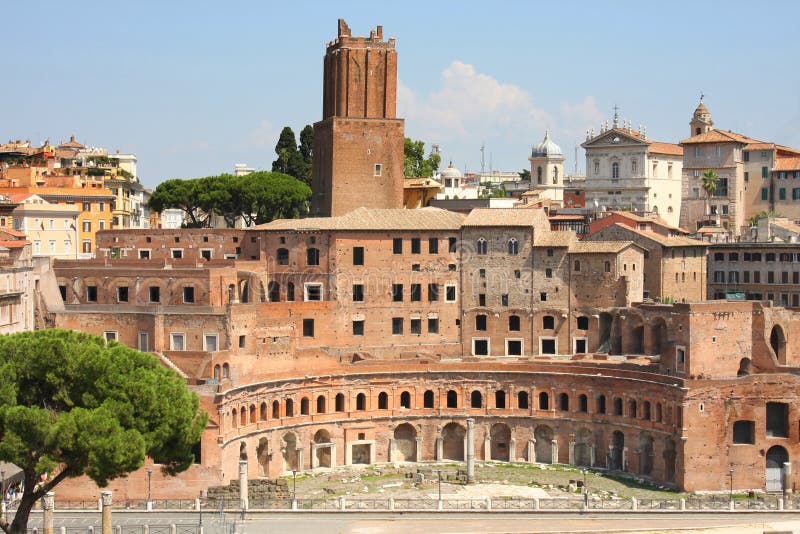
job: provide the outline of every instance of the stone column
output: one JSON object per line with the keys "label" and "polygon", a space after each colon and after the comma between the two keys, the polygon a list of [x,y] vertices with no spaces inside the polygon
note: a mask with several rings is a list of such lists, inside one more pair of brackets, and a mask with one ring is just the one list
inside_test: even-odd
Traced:
{"label": "stone column", "polygon": [[54,502],[54,494],[52,491],[45,494],[42,498],[43,520],[43,534],[54,534],[53,518]]}
{"label": "stone column", "polygon": [[531,463],[536,463],[536,458],[535,439],[529,439],[528,442],[528,462]]}
{"label": "stone column", "polygon": [[102,513],[102,525],[101,530],[102,534],[112,534],[112,514],[111,510],[112,506],[112,491],[101,491]]}
{"label": "stone column", "polygon": [[305,469],[304,464],[305,466],[304,459],[304,449],[302,448],[298,448],[296,449],[295,449],[297,465],[297,471],[301,471]]}
{"label": "stone column", "polygon": [[394,438],[390,438],[389,443],[389,455],[388,462],[390,463],[394,462],[394,456],[396,444],[396,442]]}
{"label": "stone column", "polygon": [[336,453],[337,453],[335,444],[331,444],[330,449],[330,453],[331,457],[330,466],[332,469],[336,467],[337,467],[336,457],[337,459]]}
{"label": "stone column", "polygon": [[783,487],[784,505],[784,509],[791,509],[791,495],[792,491],[791,480],[791,462],[783,462]]}
{"label": "stone column", "polygon": [[596,445],[592,445],[590,448],[590,466],[593,467],[596,465],[597,447]]}
{"label": "stone column", "polygon": [[240,503],[240,507],[243,511],[248,509],[248,472],[248,465],[247,460],[241,459],[239,462],[239,481]]}
{"label": "stone column", "polygon": [[576,443],[574,441],[570,441],[568,445],[568,464],[571,465],[575,465],[575,447]]}
{"label": "stone column", "polygon": [[489,461],[492,459],[491,456],[491,437],[487,434],[484,439],[484,461]]}
{"label": "stone column", "polygon": [[628,465],[628,448],[624,447],[622,451],[621,466],[622,471],[627,471]]}
{"label": "stone column", "polygon": [[509,461],[513,463],[516,459],[516,440],[513,438],[511,438],[509,444]]}
{"label": "stone column", "polygon": [[415,456],[415,462],[421,462],[422,452],[422,447],[423,439],[422,437],[419,437],[415,438],[416,443]]}
{"label": "stone column", "polygon": [[222,441],[224,433],[224,426],[225,412],[223,409],[219,409],[218,412],[219,421],[218,438],[219,441]]}
{"label": "stone column", "polygon": [[436,460],[438,461],[442,461],[443,459],[443,439],[441,436],[436,438]]}
{"label": "stone column", "polygon": [[558,450],[558,443],[556,439],[551,440],[551,464],[555,464],[559,463]]}
{"label": "stone column", "polygon": [[474,419],[470,418],[466,419],[467,425],[467,452],[466,456],[467,464],[467,483],[474,483],[475,479],[474,474]]}

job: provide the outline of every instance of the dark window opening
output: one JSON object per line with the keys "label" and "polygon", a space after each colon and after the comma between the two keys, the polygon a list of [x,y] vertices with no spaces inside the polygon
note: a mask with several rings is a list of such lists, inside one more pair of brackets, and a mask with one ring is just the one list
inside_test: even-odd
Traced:
{"label": "dark window opening", "polygon": [[755,444],[755,421],[735,421],[733,425],[733,444]]}
{"label": "dark window opening", "polygon": [[394,238],[393,241],[393,254],[402,254],[403,242],[402,238]]}
{"label": "dark window opening", "polygon": [[364,265],[364,247],[353,247],[353,265]]}
{"label": "dark window opening", "polygon": [[539,409],[542,410],[549,410],[549,397],[548,393],[544,392],[540,392],[542,393],[539,393]]}
{"label": "dark window opening", "polygon": [[506,396],[505,391],[499,390],[495,392],[495,408],[500,409],[506,409]]}
{"label": "dark window opening", "polygon": [[482,314],[480,315],[476,315],[475,320],[475,329],[478,331],[486,331],[487,327],[487,316]]}
{"label": "dark window opening", "polygon": [[314,319],[303,319],[303,337],[314,337]]}
{"label": "dark window opening", "polygon": [[482,408],[482,393],[476,390],[472,392],[470,398],[470,408]]}
{"label": "dark window opening", "polygon": [[766,425],[766,433],[767,437],[788,437],[788,404],[777,402],[767,402]]}
{"label": "dark window opening", "polygon": [[380,410],[384,410],[388,409],[388,394],[385,392],[380,392],[378,396],[378,409]]}
{"label": "dark window opening", "polygon": [[458,408],[458,396],[455,390],[449,390],[447,393],[447,400],[446,402],[447,408]]}
{"label": "dark window opening", "polygon": [[559,410],[564,411],[569,411],[569,397],[567,393],[561,393],[559,396]]}
{"label": "dark window opening", "polygon": [[528,393],[523,391],[518,393],[518,408],[521,409],[527,409],[529,408],[529,404]]}
{"label": "dark window opening", "polygon": [[434,392],[430,390],[426,390],[423,396],[423,407],[426,408],[434,408]]}

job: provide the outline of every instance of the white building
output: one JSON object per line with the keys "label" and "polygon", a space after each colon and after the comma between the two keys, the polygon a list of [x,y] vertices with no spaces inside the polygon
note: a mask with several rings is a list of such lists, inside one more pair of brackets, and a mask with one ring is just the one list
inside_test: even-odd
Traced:
{"label": "white building", "polygon": [[479,187],[475,184],[470,183],[454,165],[452,160],[448,167],[433,177],[437,181],[443,185],[442,192],[437,194],[436,200],[451,199],[477,199],[479,195]]}
{"label": "white building", "polygon": [[636,212],[655,213],[672,226],[678,226],[681,208],[683,153],[682,147],[676,144],[659,142],[648,139],[644,128],[634,132],[629,122],[620,126],[616,112],[612,126],[608,128],[608,121],[602,126],[599,135],[587,132],[586,142],[581,145],[586,150],[586,164],[585,201],[587,206],[594,204],[601,208],[616,209],[629,209]]}
{"label": "white building", "polygon": [[565,158],[562,149],[550,139],[549,131],[546,131],[542,142],[533,146],[529,159],[531,166],[531,190],[543,190],[545,197],[562,204],[564,196],[564,181],[563,165]]}

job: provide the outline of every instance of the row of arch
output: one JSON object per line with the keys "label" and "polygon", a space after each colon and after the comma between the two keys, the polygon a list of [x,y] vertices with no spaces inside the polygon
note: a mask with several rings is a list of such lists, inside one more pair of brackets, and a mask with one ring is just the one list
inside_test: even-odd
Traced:
{"label": "row of arch", "polygon": [[[460,405],[458,391],[450,389],[446,392],[439,408],[457,409],[461,408],[478,409],[491,408],[501,410],[509,409],[551,411],[605,415],[609,415],[670,425],[682,420],[681,406],[676,406],[674,414],[671,409],[665,409],[661,401],[640,400],[635,398],[624,399],[619,394],[608,397],[604,394],[595,395],[592,401],[585,392],[572,397],[567,391],[552,395],[550,391],[541,391],[535,396],[536,406],[532,406],[532,400],[528,391],[519,391],[513,396],[501,389],[495,390],[492,395],[478,389],[466,390],[464,404]],[[355,407],[348,410],[345,393],[336,393],[330,407],[328,395],[302,396],[297,404],[293,398],[277,399],[231,408],[227,415],[221,410],[221,416],[229,415],[229,428],[243,427],[255,423],[292,417],[312,415],[312,406],[315,414],[342,413],[349,411],[369,411],[366,393],[360,392],[354,397]],[[370,409],[391,410],[389,393],[381,390],[376,397],[376,407]],[[397,408],[412,410],[412,395],[409,390],[399,392]],[[435,409],[437,394],[428,388],[423,394],[423,409]],[[488,403],[493,396],[491,407]]]}

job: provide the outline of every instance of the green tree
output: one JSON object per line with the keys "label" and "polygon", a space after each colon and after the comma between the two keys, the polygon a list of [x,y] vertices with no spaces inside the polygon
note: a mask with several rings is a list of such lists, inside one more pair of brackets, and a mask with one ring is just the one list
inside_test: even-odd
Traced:
{"label": "green tree", "polygon": [[311,184],[312,177],[313,157],[313,149],[314,131],[312,125],[306,125],[300,133],[300,144],[298,150],[302,159],[303,165],[301,175],[294,176],[299,180],[309,185]]}
{"label": "green tree", "polygon": [[154,191],[149,201],[150,208],[157,212],[161,212],[165,209],[174,208],[180,209],[184,214],[187,221],[184,226],[194,228],[208,227],[208,213],[202,210],[198,188],[198,184],[195,180],[169,179],[158,185]]}
{"label": "green tree", "polygon": [[703,173],[702,180],[702,187],[706,194],[706,215],[710,214],[710,199],[716,190],[719,179],[717,173],[713,170],[708,170]]}
{"label": "green tree", "polygon": [[274,172],[257,172],[241,177],[242,207],[241,213],[247,225],[266,223],[279,218],[298,218],[308,213],[308,205],[311,195],[311,190],[309,186],[291,176]]}
{"label": "green tree", "polygon": [[521,181],[530,181],[531,179],[531,173],[529,169],[523,169],[522,171],[518,172]]}
{"label": "green tree", "polygon": [[[37,501],[65,479],[86,475],[103,488],[112,480],[140,468],[146,456],[163,465],[163,472],[171,476],[185,470],[193,463],[192,448],[199,440],[208,416],[199,410],[199,398],[188,390],[183,379],[160,364],[156,358],[115,342],[107,342],[99,337],[72,331],[49,329],[0,337],[0,447],[0,460],[14,463],[23,470],[24,489],[13,523],[0,519],[0,529],[10,534],[25,533],[30,512]],[[41,483],[40,476],[47,473],[51,476]]]}
{"label": "green tree", "polygon": [[272,171],[292,176],[307,184],[311,184],[311,170],[313,158],[313,128],[309,124],[301,131],[300,138],[301,143],[298,149],[294,132],[289,126],[285,126],[282,130],[275,148],[277,158],[272,165]]}
{"label": "green tree", "polygon": [[404,176],[409,177],[428,177],[432,176],[434,171],[438,170],[441,162],[441,158],[439,154],[431,153],[426,159],[424,149],[424,141],[414,141],[409,138],[405,138],[404,143]]}

